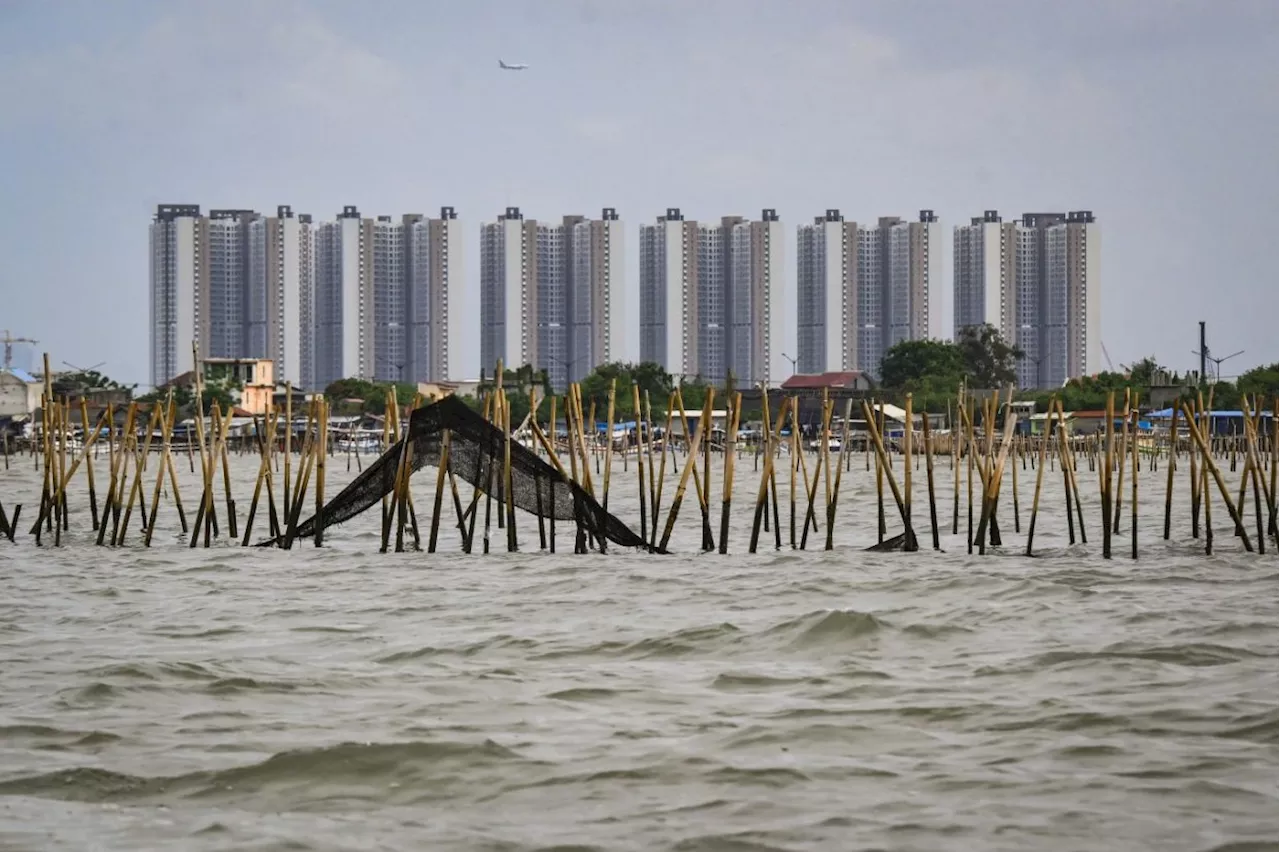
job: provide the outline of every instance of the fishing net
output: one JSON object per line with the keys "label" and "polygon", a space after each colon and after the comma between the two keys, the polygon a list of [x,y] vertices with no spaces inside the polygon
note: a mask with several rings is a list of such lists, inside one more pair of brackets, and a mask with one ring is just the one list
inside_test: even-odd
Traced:
{"label": "fishing net", "polygon": [[[448,472],[486,493],[506,500],[503,467],[506,449],[505,434],[454,396],[450,396],[412,412],[406,437],[397,442],[325,505],[323,512],[325,529],[344,522],[367,510],[393,492],[404,440],[411,443],[410,467],[413,472],[425,466],[439,468],[445,431],[449,434]],[[538,516],[582,524],[588,533],[623,547],[644,548],[648,544],[619,519],[609,513],[581,487],[523,445],[513,439],[511,446],[512,503],[517,507]],[[316,523],[313,517],[298,525],[294,538],[314,537]],[[263,542],[258,546],[279,545],[282,537]]]}

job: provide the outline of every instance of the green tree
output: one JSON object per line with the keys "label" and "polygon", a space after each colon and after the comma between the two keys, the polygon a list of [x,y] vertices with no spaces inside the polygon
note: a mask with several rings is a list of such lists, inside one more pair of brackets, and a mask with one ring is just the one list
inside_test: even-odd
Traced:
{"label": "green tree", "polygon": [[674,387],[673,378],[659,365],[652,362],[630,363],[613,362],[600,365],[580,382],[584,406],[589,409],[591,402],[595,401],[598,414],[607,411],[608,395],[611,382],[616,381],[615,416],[619,418],[631,418],[635,416],[631,386],[634,382],[638,386],[642,406],[647,392],[651,405],[659,409],[665,408],[668,396]]}
{"label": "green tree", "polygon": [[965,374],[965,362],[963,353],[957,345],[948,342],[929,339],[900,341],[889,348],[881,362],[881,385],[887,389],[897,391],[914,391],[922,389],[926,383],[932,388],[946,386],[954,390],[960,383]]}
{"label": "green tree", "polygon": [[1025,354],[1021,349],[1004,341],[997,329],[988,323],[978,326],[967,326],[961,330],[955,345],[960,351],[972,388],[998,388],[1017,381],[1016,364]]}
{"label": "green tree", "polygon": [[1239,393],[1252,397],[1257,396],[1262,406],[1273,401],[1276,397],[1280,380],[1280,364],[1272,364],[1268,365],[1260,365],[1246,372],[1238,377],[1236,383]]}
{"label": "green tree", "polygon": [[103,389],[110,390],[123,390],[131,392],[137,388],[136,384],[126,386],[115,381],[96,370],[77,370],[73,372],[63,373],[55,376],[51,383],[55,397],[66,397],[78,395],[87,391]]}
{"label": "green tree", "polygon": [[1121,365],[1128,374],[1130,382],[1137,387],[1148,388],[1152,386],[1157,372],[1165,371],[1153,355],[1144,358],[1137,362],[1127,365]]}
{"label": "green tree", "polygon": [[352,414],[359,413],[382,415],[386,411],[387,393],[394,388],[396,395],[396,402],[401,406],[407,406],[412,404],[417,394],[417,385],[406,383],[377,382],[356,378],[347,378],[334,381],[325,388],[324,394],[336,413]]}
{"label": "green tree", "polygon": [[[207,382],[201,390],[202,414],[210,414],[215,404],[223,411],[236,405],[240,388],[233,382],[222,379]],[[195,395],[193,386],[183,384],[172,385],[173,397],[181,416],[192,416],[195,408]],[[164,402],[168,398],[170,387],[160,387],[136,399],[140,403]]]}

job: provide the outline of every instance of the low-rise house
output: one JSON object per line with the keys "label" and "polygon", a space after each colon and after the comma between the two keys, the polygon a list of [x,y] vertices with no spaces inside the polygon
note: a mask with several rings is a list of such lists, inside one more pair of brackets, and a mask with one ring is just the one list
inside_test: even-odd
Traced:
{"label": "low-rise house", "polygon": [[30,374],[20,369],[0,369],[0,417],[11,418],[21,416],[30,416],[40,408],[43,385]]}

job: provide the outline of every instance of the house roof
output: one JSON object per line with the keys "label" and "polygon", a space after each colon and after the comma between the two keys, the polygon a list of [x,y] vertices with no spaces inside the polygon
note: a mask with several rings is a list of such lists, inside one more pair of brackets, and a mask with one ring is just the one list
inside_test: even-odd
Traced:
{"label": "house roof", "polygon": [[29,372],[16,368],[9,368],[5,370],[0,370],[0,372],[6,372],[14,376],[27,384],[40,384]]}
{"label": "house roof", "polygon": [[857,382],[864,374],[859,371],[830,371],[817,374],[794,374],[782,383],[781,387],[785,390],[798,389],[810,389],[833,388],[847,389],[855,387]]}

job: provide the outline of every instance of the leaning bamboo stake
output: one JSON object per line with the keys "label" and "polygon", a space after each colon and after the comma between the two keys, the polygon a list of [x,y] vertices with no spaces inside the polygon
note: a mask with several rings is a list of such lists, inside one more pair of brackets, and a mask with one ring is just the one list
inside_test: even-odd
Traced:
{"label": "leaning bamboo stake", "polygon": [[905,417],[902,448],[903,454],[903,476],[904,510],[908,517],[912,517],[912,474],[914,421],[913,416],[913,393],[907,392],[905,400]]}
{"label": "leaning bamboo stake", "polygon": [[[1193,426],[1190,433],[1200,452],[1208,473],[1214,480],[1225,502],[1236,532],[1241,538],[1248,552],[1253,552],[1252,543],[1230,497],[1225,481],[1217,467],[1212,461],[1210,448],[1201,428]],[[1188,418],[1189,422],[1193,422],[1190,412],[1186,407],[1184,402],[1184,415]],[[1206,425],[1203,430],[1208,431]]]}
{"label": "leaning bamboo stake", "polygon": [[228,534],[233,540],[238,538],[238,534],[235,504],[232,494],[229,465],[227,436],[229,432],[233,416],[233,409],[229,407],[227,414],[223,420],[219,438],[220,445],[215,465],[220,464],[222,469],[227,521]]}
{"label": "leaning bamboo stake", "polygon": [[1279,508],[1277,488],[1280,471],[1280,394],[1273,399],[1270,441],[1270,459],[1271,465],[1268,503],[1270,514],[1268,524],[1268,534],[1274,537],[1280,537],[1280,525],[1277,521],[1277,513]]}
{"label": "leaning bamboo stake", "polygon": [[842,475],[847,463],[850,444],[850,424],[852,409],[852,397],[845,399],[844,419],[844,430],[841,447],[834,478],[832,498],[827,508],[826,521],[826,536],[825,547],[827,551],[833,550],[834,544],[833,540],[836,514]]}
{"label": "leaning bamboo stake", "polygon": [[639,388],[638,383],[632,382],[632,405],[634,414],[635,436],[636,466],[641,530],[640,535],[645,542],[649,541],[648,528],[647,498],[645,482],[645,457],[643,448],[650,431],[647,427],[642,430],[643,421]]}
{"label": "leaning bamboo stake", "polygon": [[[440,462],[438,468],[431,523],[428,541],[428,553],[436,553],[439,524],[442,511],[442,506],[447,474],[450,462],[451,430],[445,429],[442,433]],[[535,420],[534,428],[537,429]]]}
{"label": "leaning bamboo stake", "polygon": [[[286,383],[285,420],[285,429],[283,449],[284,457],[282,487],[282,509],[286,518],[292,517],[292,497],[291,486],[293,482],[291,476],[292,440],[294,427],[293,420],[293,393],[291,381]],[[384,418],[384,436],[386,426]]]}
{"label": "leaning bamboo stake", "polygon": [[[757,498],[748,553],[755,553],[757,549],[761,522],[767,512],[767,500],[774,469],[774,454],[772,445],[775,422],[771,415],[768,399],[767,385],[762,384],[763,420],[763,435],[765,446],[764,468],[762,472],[760,485],[757,491]],[[776,419],[776,429],[779,434],[787,409],[787,401],[785,397]],[[777,531],[776,517],[774,525],[778,536],[778,545],[780,549],[780,531]],[[776,505],[776,484],[775,486],[775,507]]]}
{"label": "leaning bamboo stake", "polygon": [[[906,511],[901,492],[891,466],[887,460],[887,456],[879,428],[872,426],[870,435],[875,444],[875,449],[885,471],[885,476],[899,511],[904,527],[905,543],[904,550],[914,552],[918,549],[918,545],[910,516]],[[869,424],[874,421],[870,407],[864,399],[863,408]]]}
{"label": "leaning bamboo stake", "polygon": [[932,546],[934,550],[940,550],[940,542],[935,491],[934,453],[931,435],[930,419],[927,410],[922,410],[922,435],[926,465],[926,481],[928,496]]}
{"label": "leaning bamboo stake", "polygon": [[[987,539],[986,533],[989,526],[993,521],[1003,472],[1012,442],[1013,431],[1016,425],[1016,416],[1006,405],[1006,420],[998,454],[995,459],[984,483],[983,502],[977,535],[979,554],[985,554]],[[990,428],[994,429],[994,414],[988,421]],[[996,407],[994,403],[988,409],[994,412]]]}
{"label": "leaning bamboo stake", "polygon": [[[506,523],[508,552],[518,552],[518,544],[515,520],[514,487],[512,463],[512,442],[511,413],[510,404],[504,390],[501,394],[503,418],[503,429],[505,442],[504,449],[504,471],[503,486],[505,494]],[[606,473],[605,494],[607,500],[607,475]],[[604,540],[602,536],[602,549]]]}
{"label": "leaning bamboo stake", "polygon": [[[882,544],[887,533],[887,524],[884,503],[884,460],[878,452],[875,456],[876,464],[877,526],[877,544]],[[885,427],[883,401],[879,405],[879,415],[875,423],[876,430],[882,434]]]}
{"label": "leaning bamboo stake", "polygon": [[[702,474],[700,482],[697,469],[694,470],[694,482],[698,497],[702,523],[702,550],[707,551],[714,549],[715,544],[711,529],[710,516],[711,454],[713,435],[711,415],[699,421],[699,429],[703,432],[702,453]],[[713,395],[714,389],[709,388],[707,392],[709,397]]]}
{"label": "leaning bamboo stake", "polygon": [[[161,461],[158,465],[157,474],[153,491],[150,512],[145,523],[144,536],[144,547],[150,547],[154,531],[158,507],[167,469],[162,455]],[[172,388],[168,393],[160,419],[160,423],[162,446],[162,454],[167,453],[171,432],[172,421],[167,415],[169,406],[172,401]]]}
{"label": "leaning bamboo stake", "polygon": [[[698,459],[697,452],[703,435],[700,428],[690,439],[684,467],[670,507],[657,551],[666,552],[678,513],[683,500],[690,476]],[[711,413],[712,393],[709,389],[701,412],[704,420],[709,420]],[[681,413],[685,426],[684,433],[688,434],[687,419],[683,418],[684,410],[681,403]]]}
{"label": "leaning bamboo stake", "polygon": [[[141,458],[135,465],[135,474],[124,513],[124,517],[115,544],[122,545],[126,536],[130,518],[135,499],[140,498],[143,490],[142,479],[144,471],[144,465],[142,461],[148,457],[153,434],[155,430],[162,420],[160,404],[156,403],[152,408],[152,413],[148,420],[148,427]],[[145,514],[145,506],[139,509]]]}
{"label": "leaning bamboo stake", "polygon": [[96,543],[100,546],[105,543],[109,517],[111,521],[113,530],[118,530],[120,516],[119,509],[119,499],[121,470],[125,457],[124,446],[127,441],[127,436],[133,431],[137,402],[129,402],[120,441],[121,446],[117,448],[114,438],[109,445],[109,457],[110,479],[104,507],[104,515],[99,529]]}
{"label": "leaning bamboo stake", "polygon": [[[807,540],[810,527],[817,531],[815,504],[817,493],[822,481],[820,468],[822,464],[823,455],[819,451],[812,477],[807,483],[807,505],[801,537],[800,546],[802,550],[807,549]],[[824,401],[821,422],[820,435],[824,436],[829,434],[830,421],[832,416],[832,404],[828,401]]]}
{"label": "leaning bamboo stake", "polygon": [[[650,528],[648,541],[652,544],[656,535],[661,487],[661,477],[655,477],[655,465],[653,456],[654,434],[654,422],[650,394],[646,389],[644,396],[645,414],[645,430],[644,437],[646,472],[650,505]],[[661,464],[665,468],[666,448],[670,440],[670,428],[674,395],[669,393],[665,425],[662,438],[662,457]]]}
{"label": "leaning bamboo stake", "polygon": [[[315,547],[322,547],[325,516],[324,509],[326,462],[329,439],[329,421],[330,415],[329,404],[326,398],[321,397],[317,404],[319,411],[317,427],[318,435],[315,469],[316,479],[315,494],[314,528],[313,541]],[[229,512],[232,505],[228,499]],[[234,536],[234,520],[232,526]]]}
{"label": "leaning bamboo stake", "polygon": [[241,544],[246,547],[249,545],[252,529],[264,483],[270,475],[270,465],[271,459],[269,451],[270,441],[266,439],[267,428],[274,435],[276,423],[276,416],[269,406],[268,411],[264,416],[262,429],[259,433],[259,444],[260,458],[259,467],[245,525],[245,531]]}
{"label": "leaning bamboo stake", "polygon": [[672,427],[677,407],[680,412],[681,432],[687,439],[688,421],[684,414],[684,404],[678,387],[669,394],[659,465],[656,482],[651,478],[653,485],[652,516],[653,520],[650,541],[651,549],[656,549],[658,542],[660,513],[665,482],[665,475],[669,450],[674,464],[676,459],[672,447]]}
{"label": "leaning bamboo stake", "polygon": [[[85,459],[86,472],[89,494],[92,528],[96,531],[99,525],[99,514],[92,459],[89,455],[92,446],[100,433],[105,417],[105,411],[91,437],[88,433],[89,424],[87,399],[82,395],[80,399],[81,424],[84,431],[83,447],[81,457]],[[7,452],[6,454],[6,468],[7,466]]]}

